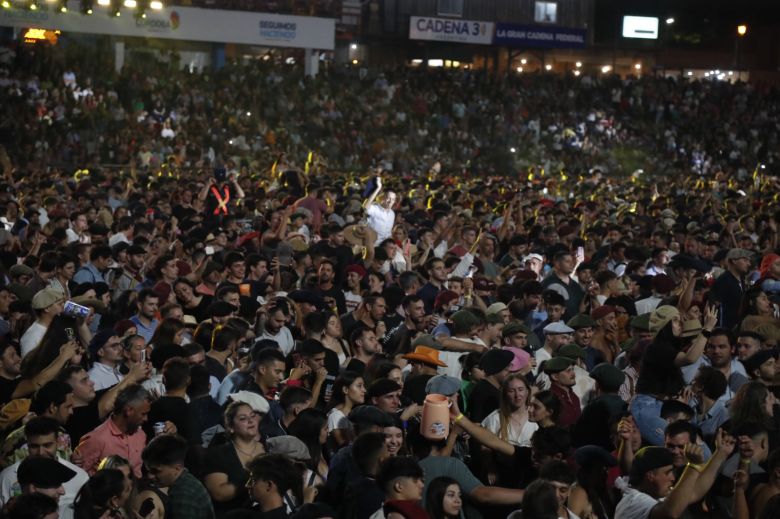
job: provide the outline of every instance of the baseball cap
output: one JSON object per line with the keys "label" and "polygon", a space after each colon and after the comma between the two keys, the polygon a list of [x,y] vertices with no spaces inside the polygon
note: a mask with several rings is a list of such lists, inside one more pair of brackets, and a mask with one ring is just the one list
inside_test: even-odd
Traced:
{"label": "baseball cap", "polygon": [[650,471],[660,468],[673,465],[673,456],[671,452],[664,447],[654,446],[649,446],[641,449],[636,453],[630,471],[630,481],[632,485],[640,483],[645,474]]}

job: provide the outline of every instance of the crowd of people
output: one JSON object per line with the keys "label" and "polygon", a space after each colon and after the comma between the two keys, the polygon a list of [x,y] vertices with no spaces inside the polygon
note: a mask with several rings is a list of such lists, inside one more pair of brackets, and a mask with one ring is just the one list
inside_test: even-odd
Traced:
{"label": "crowd of people", "polygon": [[[780,412],[776,405],[780,290],[776,168],[777,91],[758,86],[652,78],[527,76],[499,78],[474,71],[325,69],[319,78],[303,78],[298,67],[258,62],[202,74],[178,71],[173,63],[128,65],[116,76],[89,55],[68,57],[68,49],[17,48],[0,53],[2,136],[0,205],[0,501],[5,517],[16,518],[454,518],[505,517],[530,519],[769,518],[780,516]],[[641,170],[622,175],[619,148],[638,148],[653,159]]]}

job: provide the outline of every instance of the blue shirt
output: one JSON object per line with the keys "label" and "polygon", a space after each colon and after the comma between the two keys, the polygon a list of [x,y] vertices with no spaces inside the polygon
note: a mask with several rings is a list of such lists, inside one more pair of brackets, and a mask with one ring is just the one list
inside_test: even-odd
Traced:
{"label": "blue shirt", "polygon": [[87,263],[77,271],[73,277],[73,281],[77,284],[90,283],[106,283],[101,272],[91,263]]}
{"label": "blue shirt", "polygon": [[153,336],[160,321],[153,319],[148,327],[143,324],[139,319],[138,315],[133,315],[130,319],[136,326],[138,335],[142,336],[145,340],[146,344],[150,343]]}
{"label": "blue shirt", "polygon": [[716,401],[711,409],[704,416],[697,416],[693,422],[701,428],[703,436],[708,439],[714,436],[720,426],[730,418],[729,411],[726,405],[726,401],[722,398]]}

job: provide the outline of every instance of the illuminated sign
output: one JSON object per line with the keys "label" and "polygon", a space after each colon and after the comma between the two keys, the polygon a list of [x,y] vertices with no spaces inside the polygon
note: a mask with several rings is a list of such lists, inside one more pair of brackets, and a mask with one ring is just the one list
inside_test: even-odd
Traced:
{"label": "illuminated sign", "polygon": [[57,30],[49,30],[38,28],[28,28],[23,37],[25,43],[32,44],[45,41],[53,45],[57,44],[58,38],[62,31]]}
{"label": "illuminated sign", "polygon": [[624,16],[623,21],[622,36],[626,38],[653,39],[658,39],[659,18],[655,17]]}
{"label": "illuminated sign", "polygon": [[491,45],[493,37],[495,24],[491,22],[411,16],[410,20],[409,39],[460,43],[483,44]]}

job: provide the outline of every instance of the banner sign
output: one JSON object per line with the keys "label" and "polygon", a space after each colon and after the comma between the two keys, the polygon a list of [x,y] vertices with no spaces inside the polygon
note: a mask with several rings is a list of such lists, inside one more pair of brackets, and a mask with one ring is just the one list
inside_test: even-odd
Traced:
{"label": "banner sign", "polygon": [[492,43],[495,24],[492,22],[412,16],[410,20],[410,28],[409,35],[410,39],[419,40],[488,45]]}
{"label": "banner sign", "polygon": [[587,44],[587,30],[582,29],[547,26],[528,26],[503,23],[497,23],[494,41],[495,45],[511,47],[558,48],[584,48]]}
{"label": "banner sign", "polygon": [[266,13],[180,7],[167,7],[161,10],[146,10],[146,18],[136,17],[133,9],[121,8],[121,17],[111,16],[108,9],[94,4],[94,14],[86,15],[79,13],[79,1],[70,1],[68,5],[68,12],[62,13],[45,4],[34,10],[11,7],[0,10],[0,26],[8,26],[26,28],[30,27],[68,32],[136,37],[145,37],[191,41],[246,44],[251,45],[333,50],[335,46],[335,19],[280,15]]}

